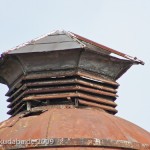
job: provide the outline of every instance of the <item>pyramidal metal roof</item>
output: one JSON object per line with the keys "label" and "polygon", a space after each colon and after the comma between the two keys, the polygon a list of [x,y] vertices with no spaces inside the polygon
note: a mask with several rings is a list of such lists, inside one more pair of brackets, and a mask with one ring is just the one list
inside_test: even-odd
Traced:
{"label": "pyramidal metal roof", "polygon": [[62,30],[63,31],[58,30],[53,32],[52,32],[30,41],[20,45],[14,48],[9,50],[2,55],[8,54],[12,54],[29,53],[45,52],[54,51],[67,50],[84,48],[87,49],[89,49],[93,51],[99,52],[104,54],[109,55],[112,53],[127,59],[128,60],[129,60],[136,64],[140,64],[144,65],[144,62],[136,58],[115,50],[105,46],[101,44],[99,44],[88,39],[78,35],[71,32]]}

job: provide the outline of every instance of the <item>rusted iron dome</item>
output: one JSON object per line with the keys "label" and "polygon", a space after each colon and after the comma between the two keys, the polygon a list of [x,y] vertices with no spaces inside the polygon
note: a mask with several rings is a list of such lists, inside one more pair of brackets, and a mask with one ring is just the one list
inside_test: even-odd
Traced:
{"label": "rusted iron dome", "polygon": [[[116,81],[121,76],[134,64],[144,64],[144,62],[134,57],[122,53],[97,43],[73,33],[64,31],[56,31],[16,47],[2,54],[0,60],[0,82],[9,86],[9,90],[6,95],[10,98],[6,100],[11,103],[8,106],[11,118],[1,123],[0,124],[0,149],[12,150],[13,149],[50,149],[54,150],[59,149],[67,150],[76,149],[76,150],[87,149],[93,150],[100,149],[129,149],[142,150],[150,149],[150,133],[125,120],[112,115],[117,113],[115,101],[117,97],[117,89],[119,85]],[[14,140],[21,140],[19,144]],[[110,55],[116,53],[116,57]],[[5,143],[11,139],[10,143]]]}

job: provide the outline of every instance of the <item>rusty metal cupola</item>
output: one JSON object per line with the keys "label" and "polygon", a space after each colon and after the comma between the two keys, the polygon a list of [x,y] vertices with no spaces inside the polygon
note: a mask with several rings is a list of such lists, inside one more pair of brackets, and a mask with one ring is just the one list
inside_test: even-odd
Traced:
{"label": "rusty metal cupola", "polygon": [[[0,139],[16,138],[20,139],[47,138],[52,138],[54,142],[47,145],[38,145],[20,146],[22,149],[35,148],[33,147],[40,148],[56,147],[67,146],[84,147],[93,146],[96,150],[100,147],[106,148],[135,149],[149,149],[150,140],[146,137],[150,137],[149,133],[136,127],[132,127],[136,132],[140,130],[143,136],[133,134],[126,129],[123,124],[126,124],[126,126],[130,127],[133,126],[119,119],[113,115],[117,113],[115,101],[117,97],[117,89],[119,85],[116,81],[119,78],[134,64],[144,64],[144,62],[134,57],[122,53],[87,39],[71,32],[63,31],[55,31],[33,40],[18,46],[2,54],[0,60],[0,82],[7,85],[10,88],[6,95],[10,97],[6,100],[11,104],[7,105],[9,109],[8,113],[12,117],[6,122],[0,124]],[[60,130],[59,124],[63,124],[64,130],[67,125],[64,116],[70,120],[67,121],[70,126],[67,133]],[[5,129],[8,130],[13,127],[15,128],[6,136],[1,135]],[[87,128],[87,131],[92,130],[89,135],[85,130],[78,126],[79,123]],[[117,130],[118,125],[122,133],[114,133],[117,131],[112,131],[112,127]],[[24,131],[20,131],[21,127],[21,122],[26,124]],[[51,115],[55,113],[53,121],[47,121]],[[40,120],[42,128],[37,125],[37,120]],[[12,149],[13,146],[7,145],[5,149]],[[29,136],[27,134],[31,128],[33,133]],[[101,130],[105,125],[106,135]],[[73,129],[73,123],[76,124],[77,130]],[[98,117],[100,120],[99,124],[97,120],[92,121]],[[97,128],[92,127],[95,121]],[[47,128],[54,128],[55,132]],[[20,148],[15,145],[15,150]],[[48,126],[44,128],[44,122]],[[33,129],[32,125],[36,125],[35,129]],[[106,129],[107,126],[113,126],[107,129]],[[110,55],[115,53],[115,56]],[[86,126],[90,124],[91,127]],[[19,126],[16,125],[20,122]],[[100,121],[102,118],[103,122]],[[96,143],[97,139],[99,142]]]}
{"label": "rusty metal cupola", "polygon": [[11,103],[8,106],[11,110],[7,113],[13,116],[20,112],[33,107],[46,105],[65,104],[72,104],[78,107],[83,106],[92,106],[101,108],[110,113],[114,114],[118,111],[115,109],[116,105],[115,101],[117,94],[118,83],[115,81],[135,63],[141,63],[143,62],[123,54],[116,52],[117,55],[120,55],[128,59],[119,59],[115,57],[110,56],[110,54],[115,52],[110,49],[99,44],[97,44],[82,37],[72,33],[64,31],[57,31],[55,32],[31,41],[23,45],[17,47],[3,54],[1,58],[1,73],[0,71],[1,82],[8,85],[10,88],[9,92],[5,95],[9,96],[7,101]]}

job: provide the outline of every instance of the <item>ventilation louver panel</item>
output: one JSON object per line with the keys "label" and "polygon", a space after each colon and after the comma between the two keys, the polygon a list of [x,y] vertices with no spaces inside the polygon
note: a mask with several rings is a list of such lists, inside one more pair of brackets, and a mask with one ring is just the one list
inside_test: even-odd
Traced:
{"label": "ventilation louver panel", "polygon": [[85,107],[90,106],[100,108],[113,114],[117,113],[117,110],[114,108],[117,106],[115,102],[117,95],[117,90],[118,84],[115,82],[106,80],[98,77],[94,78],[93,76],[89,76],[86,74],[81,74],[77,75],[60,77],[55,77],[55,78],[44,76],[36,78],[34,77],[35,78],[26,77],[22,82],[21,80],[19,88],[16,88],[8,92],[9,97],[7,101],[11,103],[8,106],[10,109],[8,113],[9,114],[13,116],[22,111],[25,111],[27,108],[28,101],[31,105],[31,107],[35,107],[47,105],[52,105],[67,104],[74,105],[77,107]]}

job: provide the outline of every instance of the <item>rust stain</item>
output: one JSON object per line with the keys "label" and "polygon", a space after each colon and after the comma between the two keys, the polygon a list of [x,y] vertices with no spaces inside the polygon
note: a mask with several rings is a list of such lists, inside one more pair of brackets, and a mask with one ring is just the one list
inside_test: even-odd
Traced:
{"label": "rust stain", "polygon": [[12,144],[8,145],[0,146],[0,150],[11,150],[35,148],[42,148],[59,147],[95,147],[101,148],[99,147],[108,148],[119,148],[135,150],[143,150],[150,149],[150,146],[146,144],[141,144],[136,142],[132,142],[121,140],[114,140],[104,139],[100,139],[94,138],[96,139],[88,138],[75,138],[77,139],[69,138],[52,138],[48,139],[38,139],[26,140],[22,140],[22,144],[16,145],[18,144]]}

